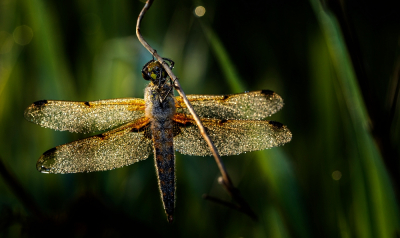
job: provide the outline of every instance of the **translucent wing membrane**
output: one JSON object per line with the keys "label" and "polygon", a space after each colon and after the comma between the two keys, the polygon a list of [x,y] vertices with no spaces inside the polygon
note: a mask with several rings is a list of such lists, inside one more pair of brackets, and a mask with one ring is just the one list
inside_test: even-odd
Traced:
{"label": "translucent wing membrane", "polygon": [[99,131],[113,128],[117,126],[134,120],[144,116],[144,99],[126,98],[122,98],[120,99],[114,99],[85,102],[63,101],[58,101],[44,100],[35,102],[25,110],[25,118],[30,121],[45,127],[57,130],[84,133]]}
{"label": "translucent wing membrane", "polygon": [[[230,120],[204,119],[202,122],[208,133],[211,139],[217,148],[221,156],[238,154],[249,151],[261,150],[282,145],[290,141],[293,136],[287,127],[278,122],[271,121],[251,120]],[[192,117],[180,114],[176,114],[174,118],[175,124],[175,130],[174,145],[175,149],[183,154],[201,156],[212,155],[210,149],[201,135]]]}
{"label": "translucent wing membrane", "polygon": [[149,130],[149,120],[144,118],[124,125],[111,131],[84,139],[75,141],[70,143],[58,146],[45,152],[39,159],[37,163],[37,168],[40,172],[47,173],[74,173],[81,172],[104,171],[132,164],[148,157],[152,150],[151,132]]}
{"label": "translucent wing membrane", "polygon": [[[281,97],[273,91],[267,90],[260,91],[257,91],[245,93],[226,95],[187,95],[187,97],[199,117],[208,118],[231,119],[239,119],[256,120],[263,119],[279,111],[283,106],[283,101]],[[189,112],[180,96],[177,96],[176,101],[177,113],[189,114]]]}

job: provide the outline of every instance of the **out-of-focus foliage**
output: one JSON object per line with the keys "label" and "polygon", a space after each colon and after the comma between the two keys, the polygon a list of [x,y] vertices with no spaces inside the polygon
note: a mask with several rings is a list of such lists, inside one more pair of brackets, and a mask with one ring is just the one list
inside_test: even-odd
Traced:
{"label": "out-of-focus foliage", "polygon": [[[345,25],[340,20],[340,11],[334,8],[339,1],[258,1],[235,3],[231,1],[156,1],[146,15],[141,28],[144,37],[162,56],[173,59],[177,65],[174,70],[186,94],[225,94],[264,89],[274,90],[285,99],[285,108],[271,118],[288,126],[294,135],[292,141],[284,147],[223,158],[233,181],[260,219],[255,222],[243,214],[202,199],[203,192],[229,201],[229,197],[217,182],[219,173],[213,158],[184,156],[177,153],[177,194],[175,222],[168,225],[160,200],[152,158],[125,168],[96,173],[61,175],[40,174],[34,167],[40,155],[48,149],[86,136],[42,128],[23,119],[24,109],[33,102],[42,99],[85,101],[121,97],[142,97],[147,82],[141,78],[140,68],[152,57],[135,38],[136,19],[144,3],[140,1],[58,1],[40,0],[22,1],[2,0],[0,4],[0,158],[19,182],[28,196],[17,195],[10,184],[0,177],[0,237],[38,236],[77,237],[97,236],[108,237],[146,236],[197,237],[395,237],[400,235],[399,218],[399,163],[400,127],[398,106],[400,19],[396,6],[379,2],[373,4],[345,1]],[[27,200],[48,218],[39,219],[23,199]],[[203,17],[195,17],[195,7],[203,5],[206,11]],[[343,28],[347,24],[351,33],[351,39],[358,49],[348,43],[349,36]],[[354,65],[354,56],[358,57],[358,64]]]}

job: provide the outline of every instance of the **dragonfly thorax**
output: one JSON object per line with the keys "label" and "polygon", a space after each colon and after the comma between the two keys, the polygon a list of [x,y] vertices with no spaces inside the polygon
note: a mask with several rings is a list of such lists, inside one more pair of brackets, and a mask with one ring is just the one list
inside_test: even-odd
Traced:
{"label": "dragonfly thorax", "polygon": [[[145,116],[153,120],[158,120],[171,119],[175,113],[175,103],[173,95],[173,86],[171,81],[162,64],[154,60],[152,60],[145,64],[142,70],[142,75],[145,80],[151,81],[145,90]],[[171,60],[165,58],[163,59],[169,62],[169,67],[172,69],[175,63]]]}
{"label": "dragonfly thorax", "polygon": [[161,87],[159,87],[152,82],[150,84],[146,87],[145,92],[145,116],[152,120],[159,120],[170,119],[174,116],[176,108],[175,109],[175,104],[172,87],[168,82]]}

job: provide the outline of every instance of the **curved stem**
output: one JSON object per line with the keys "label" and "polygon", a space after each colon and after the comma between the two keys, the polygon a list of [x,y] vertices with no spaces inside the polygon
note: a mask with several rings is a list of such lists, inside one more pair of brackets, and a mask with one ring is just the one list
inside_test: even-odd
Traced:
{"label": "curved stem", "polygon": [[136,33],[138,38],[141,43],[163,66],[163,67],[170,77],[174,84],[174,88],[179,94],[181,96],[189,111],[193,117],[199,129],[201,134],[210,148],[222,176],[222,183],[234,200],[235,199],[239,203],[240,207],[247,210],[245,213],[248,214],[252,214],[251,217],[255,219],[255,215],[243,198],[241,196],[238,190],[234,187],[223,163],[217,150],[215,146],[209,137],[205,129],[190,103],[187,98],[181,86],[177,77],[173,73],[169,66],[157,52],[146,42],[141,34],[140,29],[140,25],[144,15],[151,6],[154,0],[148,0],[140,13],[138,17],[136,28]]}

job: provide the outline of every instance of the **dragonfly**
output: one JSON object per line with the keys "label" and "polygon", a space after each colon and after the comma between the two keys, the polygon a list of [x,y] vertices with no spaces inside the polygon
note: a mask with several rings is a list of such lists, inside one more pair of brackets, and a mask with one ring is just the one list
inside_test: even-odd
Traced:
{"label": "dragonfly", "polygon": [[[175,174],[175,155],[174,150],[186,155],[199,156],[212,156],[211,151],[202,136],[193,118],[181,97],[173,95],[173,83],[162,66],[158,61],[151,60],[142,68],[142,77],[150,82],[145,90],[144,99],[134,98],[123,98],[82,102],[74,101],[44,100],[36,101],[25,110],[24,115],[27,120],[44,127],[60,131],[66,131],[80,133],[90,133],[108,130],[108,131],[83,139],[57,146],[43,153],[37,162],[36,167],[39,172],[61,174],[110,170],[133,164],[146,159],[153,153],[161,198],[168,222],[172,222],[175,208],[176,179]],[[282,145],[289,142],[293,135],[284,124],[264,119],[279,111],[283,106],[283,99],[277,94],[270,90],[262,90],[236,94],[224,95],[186,95],[221,156],[235,155],[246,152],[261,150]],[[173,60],[165,59],[172,70],[174,64]]]}

